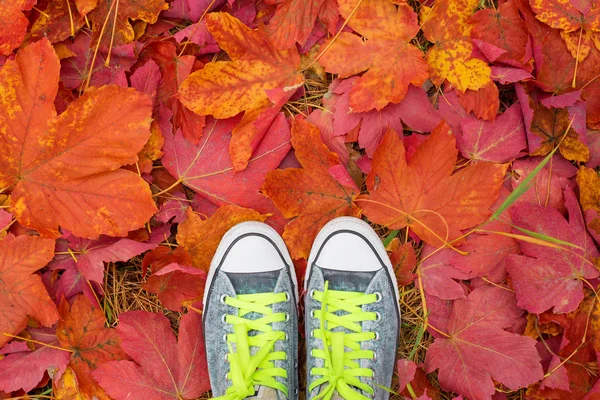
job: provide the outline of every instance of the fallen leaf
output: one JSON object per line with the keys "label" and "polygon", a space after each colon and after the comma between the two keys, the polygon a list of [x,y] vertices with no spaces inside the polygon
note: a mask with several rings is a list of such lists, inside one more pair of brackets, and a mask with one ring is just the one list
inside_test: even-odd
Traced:
{"label": "fallen leaf", "polygon": [[35,21],[30,30],[27,37],[28,40],[37,40],[45,36],[52,43],[60,42],[66,39],[70,36],[74,36],[85,24],[85,15],[95,7],[95,3],[88,7],[82,4],[81,8],[75,1],[77,7],[73,7],[73,2],[68,2],[71,0],[54,0],[49,2],[47,6]]}
{"label": "fallen leaf", "polygon": [[163,315],[142,311],[133,311],[120,314],[117,329],[124,350],[132,357],[133,361],[123,361],[109,362],[102,365],[93,373],[94,376],[109,395],[117,400],[128,399],[135,397],[158,400],[195,399],[210,389],[203,338],[201,316],[194,312],[189,312],[182,317],[179,328],[178,341],[173,334],[169,320]]}
{"label": "fallen leaf", "polygon": [[414,249],[411,243],[407,242],[400,246],[389,255],[397,280],[400,285],[409,285],[417,277],[413,272],[417,264],[417,260]]}
{"label": "fallen leaf", "polygon": [[57,326],[56,333],[61,346],[72,351],[69,367],[74,371],[79,385],[80,393],[87,399],[111,400],[92,376],[91,372],[111,360],[127,359],[127,355],[121,348],[120,344],[121,340],[114,330],[105,327],[105,317],[101,309],[92,303],[84,296],[77,296],[71,306],[64,298],[59,305],[60,320]]}
{"label": "fallen leaf", "polygon": [[476,119],[464,119],[461,124],[462,130],[462,134],[456,135],[456,141],[457,147],[464,157],[477,161],[486,161],[500,163],[504,163],[515,159],[523,155],[523,150],[527,147],[525,127],[520,106],[515,103],[493,122]]}
{"label": "fallen leaf", "polygon": [[58,400],[86,400],[84,396],[80,393],[78,380],[72,368],[67,367],[63,375],[58,379],[52,381],[53,396]]}
{"label": "fallen leaf", "polygon": [[142,243],[126,238],[114,238],[103,236],[96,240],[83,239],[70,235],[66,237],[69,242],[69,248],[74,251],[77,262],[77,268],[86,279],[92,281],[102,284],[104,277],[104,263],[122,261],[124,262],[147,251],[155,248],[157,244],[147,243]]}
{"label": "fallen leaf", "polygon": [[598,252],[593,241],[587,232],[580,209],[572,189],[565,189],[565,204],[569,214],[568,222],[556,209],[523,203],[516,203],[511,210],[512,219],[515,226],[573,244],[579,247],[570,247],[563,245],[549,247],[520,240],[522,255],[508,255],[507,270],[511,278],[518,302],[518,306],[532,313],[540,313],[554,307],[554,313],[563,313],[575,310],[583,298],[583,280],[597,278],[600,274],[590,259],[598,257]]}
{"label": "fallen leaf", "polygon": [[196,268],[180,265],[176,263],[172,263],[154,272],[142,286],[143,289],[156,294],[163,305],[167,308],[176,312],[180,312],[184,302],[202,301],[207,275],[205,271]]}
{"label": "fallen leaf", "polygon": [[588,229],[593,238],[598,242],[600,239],[600,220],[599,216],[600,212],[600,177],[594,169],[583,167],[581,167],[577,173],[577,183],[580,193],[580,202]]}
{"label": "fallen leaf", "polygon": [[477,90],[483,87],[490,82],[490,68],[484,61],[471,57],[473,46],[469,37],[472,27],[469,20],[478,4],[477,0],[437,0],[434,7],[423,6],[420,10],[421,27],[426,39],[435,44],[429,49],[426,57],[430,67],[431,81],[439,87],[446,79],[459,91],[464,92],[468,89]]}
{"label": "fallen leaf", "polygon": [[282,1],[274,0],[267,0],[267,4],[277,6],[275,12],[268,25],[263,28],[270,40],[277,49],[288,49],[292,47],[297,43],[302,47],[305,45],[311,34],[315,25],[317,18],[327,25],[329,33],[335,34],[336,27],[339,17],[337,0],[317,0],[313,1],[297,0],[286,0]]}
{"label": "fallen leaf", "polygon": [[291,168],[269,172],[262,188],[262,193],[273,201],[285,218],[296,218],[285,226],[283,237],[287,244],[293,259],[307,258],[309,253],[312,242],[321,228],[333,218],[346,215],[359,216],[359,210],[354,201],[359,192],[355,189],[343,186],[331,176],[329,170],[339,164],[339,159],[336,153],[329,152],[321,140],[318,128],[307,122],[298,119],[293,121],[292,130],[292,144],[295,150],[295,155],[303,168]]}
{"label": "fallen leaf", "polygon": [[497,234],[489,234],[485,235],[473,234],[467,238],[465,245],[461,246],[461,250],[468,253],[469,255],[451,254],[448,259],[449,264],[468,275],[468,280],[477,277],[485,277],[493,282],[502,282],[506,277],[506,262],[508,254],[515,254],[519,252],[520,247],[518,242],[513,238]]}
{"label": "fallen leaf", "polygon": [[520,15],[515,1],[508,1],[501,4],[496,8],[488,8],[477,11],[471,18],[472,29],[470,34],[471,38],[482,40],[506,51],[506,52],[496,60],[517,67],[529,67],[532,56],[532,52],[528,47],[529,37],[527,27]]}
{"label": "fallen leaf", "polygon": [[466,289],[459,281],[469,279],[469,274],[453,266],[449,261],[455,252],[450,249],[443,249],[439,250],[429,245],[424,245],[421,259],[423,260],[419,265],[418,272],[421,277],[422,288],[426,293],[443,300],[452,300],[466,297]]}
{"label": "fallen leaf", "polygon": [[491,121],[495,119],[499,109],[500,103],[499,94],[499,90],[495,83],[491,80],[477,90],[468,89],[463,92],[456,90],[456,92],[459,101],[467,113],[472,112],[479,118]]}
{"label": "fallen leaf", "polygon": [[600,50],[600,6],[593,1],[589,1],[590,7],[585,14],[576,8],[572,1],[550,0],[530,0],[530,4],[533,10],[536,14],[537,19],[545,23],[553,28],[561,30],[561,35],[572,56],[580,61],[584,61],[589,54],[592,47],[594,46]]}
{"label": "fallen leaf", "polygon": [[149,137],[151,105],[149,98],[131,89],[109,86],[90,90],[71,104],[63,114],[57,117],[53,103],[57,90],[59,61],[48,41],[44,39],[22,49],[15,60],[7,62],[0,71],[0,88],[8,95],[0,98],[0,130],[7,132],[0,139],[5,150],[0,160],[0,187],[7,188],[13,186],[11,210],[22,225],[35,229],[43,236],[57,237],[59,225],[80,237],[96,237],[101,234],[124,236],[129,231],[141,227],[156,211],[148,185],[137,174],[117,168],[135,162],[137,154]]}
{"label": "fallen leaf", "polygon": [[388,131],[373,158],[373,169],[367,179],[368,195],[361,195],[357,201],[370,221],[383,225],[391,229],[401,229],[407,226],[426,242],[434,246],[440,246],[449,242],[460,243],[454,241],[462,236],[461,230],[471,227],[483,221],[492,213],[488,209],[497,199],[507,166],[482,162],[464,168],[453,174],[457,153],[455,146],[455,140],[447,123],[440,123],[407,163],[405,153],[405,149],[395,132]]}
{"label": "fallen leaf", "polygon": [[[40,344],[36,344],[34,349],[10,354],[0,360],[0,371],[5,371],[0,377],[0,390],[10,393],[18,390],[22,390],[28,392],[35,388],[42,380],[46,371],[52,376],[60,376],[64,371],[70,359],[70,352],[46,346]],[[31,339],[54,346],[60,346],[54,331],[49,328],[28,329]]]}
{"label": "fallen leaf", "polygon": [[427,351],[425,362],[427,373],[439,369],[438,376],[442,388],[458,393],[474,400],[488,400],[495,392],[493,380],[513,390],[525,387],[543,378],[543,373],[534,339],[505,331],[523,312],[517,307],[513,293],[496,287],[486,286],[476,289],[465,299],[460,299],[453,302],[447,324],[435,327],[447,336],[437,338]]}
{"label": "fallen leaf", "polygon": [[[179,90],[180,101],[192,111],[200,115],[210,115],[218,119],[232,118],[245,110],[243,125],[249,125],[274,104],[280,108],[305,80],[297,70],[301,62],[296,49],[281,51],[276,50],[271,43],[258,32],[252,30],[230,14],[222,13],[212,13],[206,16],[207,29],[212,33],[220,47],[226,51],[232,60],[208,63],[201,69],[191,74],[182,84]],[[266,131],[268,125],[262,129],[255,129],[251,126],[245,129],[234,130],[230,151],[233,166],[236,171],[244,170]],[[286,96],[280,105],[270,100],[267,91],[276,88],[282,89]],[[275,114],[280,110],[274,109]]]}
{"label": "fallen leaf", "polygon": [[192,261],[192,265],[196,268],[208,272],[212,259],[223,236],[229,229],[240,222],[249,221],[259,221],[264,222],[267,217],[253,210],[233,205],[227,205],[219,208],[211,217],[204,221],[189,207],[186,212],[186,220],[178,226],[177,242],[190,254]]}
{"label": "fallen leaf", "polygon": [[33,273],[46,265],[54,257],[54,240],[44,239],[38,237],[23,235],[16,237],[10,235],[0,241],[0,348],[12,339],[2,333],[16,335],[27,326],[28,314],[44,326],[50,326],[56,322],[59,316],[55,305],[51,300],[39,276]]}
{"label": "fallen leaf", "polygon": [[281,113],[273,125],[273,129],[269,132],[256,150],[245,171],[235,172],[227,151],[232,138],[231,131],[238,121],[237,119],[219,120],[208,118],[204,133],[199,143],[195,146],[185,140],[179,131],[173,136],[168,134],[165,138],[164,155],[161,162],[171,174],[197,193],[217,205],[236,205],[254,209],[263,214],[275,212],[275,208],[271,202],[258,192],[268,172],[276,169],[291,148],[289,126]]}
{"label": "fallen leaf", "polygon": [[157,271],[169,264],[174,263],[185,266],[189,266],[192,265],[192,260],[190,254],[180,246],[173,248],[166,246],[159,246],[145,254],[142,260],[142,267],[143,275],[146,275],[148,267],[152,267],[152,271]]}
{"label": "fallen leaf", "polygon": [[333,128],[333,136],[347,135],[351,131],[359,126],[358,141],[360,147],[365,149],[368,156],[372,157],[377,147],[380,143],[386,131],[390,127],[398,132],[403,130],[402,121],[413,130],[430,133],[441,120],[440,116],[429,102],[427,95],[422,89],[410,86],[403,100],[397,104],[389,104],[380,110],[372,110],[365,112],[355,112],[350,105],[350,93],[357,78],[352,77],[343,81],[334,89],[333,93],[339,95],[334,103]]}
{"label": "fallen leaf", "polygon": [[[563,214],[565,210],[563,194],[563,189],[570,185],[570,179],[574,177],[577,173],[577,169],[569,162],[559,155],[555,154],[552,159],[552,163],[546,164],[536,176],[532,179],[529,189],[516,201],[540,205],[544,207],[553,207]],[[542,161],[541,157],[533,158],[522,158],[515,161],[512,167],[512,172],[511,187],[514,189],[526,179]]]}
{"label": "fallen leaf", "polygon": [[396,372],[399,378],[399,387],[397,391],[400,392],[404,390],[407,384],[411,382],[414,378],[417,369],[417,365],[413,361],[404,359],[401,359],[396,362]]}
{"label": "fallen leaf", "polygon": [[148,0],[119,2],[118,4],[112,0],[98,0],[97,5],[93,11],[89,14],[89,18],[93,27],[92,44],[95,45],[100,41],[102,45],[106,46],[127,44],[133,41],[135,37],[135,33],[131,21],[139,20],[151,24],[156,22],[161,11],[167,10],[169,6],[164,0]]}
{"label": "fallen leaf", "polygon": [[340,77],[344,78],[364,72],[354,83],[350,93],[350,106],[353,112],[364,112],[373,109],[380,110],[390,103],[399,103],[405,96],[410,84],[419,87],[429,78],[427,65],[420,50],[409,43],[419,30],[416,14],[410,5],[401,2],[396,5],[391,2],[374,0],[339,0],[341,14],[353,30],[363,35],[363,39],[349,32],[343,32],[324,44],[328,49],[319,60],[328,72],[336,73]]}
{"label": "fallen leaf", "polygon": [[566,159],[574,161],[585,162],[589,159],[589,150],[579,133],[577,133],[573,127],[569,127],[572,118],[568,115],[568,110],[563,108],[559,109],[552,107],[548,108],[540,104],[533,104],[533,119],[531,125],[531,132],[538,137],[535,144],[529,143],[530,151],[530,155],[546,156],[552,149],[560,144],[559,151]]}
{"label": "fallen leaf", "polygon": [[22,12],[29,10],[36,4],[37,0],[12,0],[7,2],[3,2],[0,8],[0,55],[9,55],[14,49],[18,48],[25,37],[26,32],[29,21]]}
{"label": "fallen leaf", "polygon": [[[108,48],[103,47],[98,50],[99,55],[94,60],[95,48],[91,46],[91,38],[83,32],[76,36],[72,42],[68,41],[66,45],[67,49],[71,51],[73,55],[61,59],[61,80],[67,89],[74,89],[78,88],[89,78],[89,85],[95,87],[100,87],[103,85],[115,84],[124,87],[128,86],[126,74],[137,60],[133,44],[117,46],[111,49],[110,54],[110,62],[107,66],[104,60],[108,58],[109,53]],[[94,58],[93,68],[91,65]]]}

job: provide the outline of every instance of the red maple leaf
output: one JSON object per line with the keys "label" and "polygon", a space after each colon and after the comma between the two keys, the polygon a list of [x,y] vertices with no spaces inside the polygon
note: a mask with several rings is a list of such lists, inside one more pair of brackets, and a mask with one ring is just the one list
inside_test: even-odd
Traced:
{"label": "red maple leaf", "polygon": [[199,397],[210,388],[206,363],[203,339],[201,316],[193,312],[184,315],[180,323],[178,340],[173,333],[169,321],[165,316],[142,311],[132,311],[120,315],[117,331],[122,341],[122,348],[132,357],[133,361],[116,361],[103,364],[93,373],[94,377],[107,392],[111,396],[117,400],[129,400],[133,397],[142,399],[149,398],[157,400],[194,399]]}

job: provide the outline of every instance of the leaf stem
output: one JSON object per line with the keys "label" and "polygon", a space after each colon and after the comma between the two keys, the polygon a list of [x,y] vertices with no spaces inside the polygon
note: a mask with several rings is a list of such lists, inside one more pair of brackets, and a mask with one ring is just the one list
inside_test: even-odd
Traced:
{"label": "leaf stem", "polygon": [[19,339],[28,342],[55,349],[72,353],[75,351],[68,349],[67,349],[57,346],[52,345],[39,341],[32,339],[10,334],[6,332],[3,332],[3,335],[15,339]]}

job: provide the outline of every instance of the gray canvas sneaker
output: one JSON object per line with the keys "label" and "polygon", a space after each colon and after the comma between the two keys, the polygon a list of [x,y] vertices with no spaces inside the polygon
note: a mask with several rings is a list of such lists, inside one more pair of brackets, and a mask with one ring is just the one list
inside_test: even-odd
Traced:
{"label": "gray canvas sneaker", "polygon": [[399,330],[400,316],[397,281],[385,249],[378,236],[368,224],[357,218],[341,217],[331,221],[321,230],[314,242],[308,262],[305,283],[306,294],[305,309],[307,368],[307,399],[389,399],[389,392],[383,388],[390,388],[393,373]]}
{"label": "gray canvas sneaker", "polygon": [[204,298],[203,324],[209,374],[213,396],[229,400],[252,398],[274,400],[298,398],[297,366],[298,329],[297,324],[297,283],[293,265],[284,243],[278,233],[267,225],[259,222],[243,222],[230,229],[224,236],[215,254],[209,270]]}

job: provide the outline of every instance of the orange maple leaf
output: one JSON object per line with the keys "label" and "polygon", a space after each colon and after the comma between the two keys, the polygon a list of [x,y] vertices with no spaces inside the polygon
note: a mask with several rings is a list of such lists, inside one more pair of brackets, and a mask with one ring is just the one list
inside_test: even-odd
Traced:
{"label": "orange maple leaf", "polygon": [[11,0],[9,1],[3,1],[0,7],[0,55],[9,55],[15,48],[19,47],[25,36],[29,21],[21,11],[29,10],[36,4],[37,0]]}
{"label": "orange maple leaf", "polygon": [[55,305],[50,298],[44,285],[39,275],[31,275],[36,271],[45,266],[54,256],[54,240],[24,235],[16,237],[8,237],[0,241],[0,348],[12,338],[2,333],[16,335],[27,326],[28,314],[45,326],[50,326],[58,320],[58,313]]}
{"label": "orange maple leaf", "polygon": [[357,201],[370,221],[394,229],[410,228],[426,242],[435,246],[441,246],[452,242],[462,236],[461,229],[466,229],[484,221],[492,213],[489,209],[498,197],[507,166],[483,162],[466,167],[453,174],[457,158],[457,153],[455,139],[448,125],[442,121],[407,163],[403,143],[391,128],[386,134],[382,143],[376,151],[373,160],[373,168],[367,179],[367,184],[370,194],[360,196]]}
{"label": "orange maple leaf", "polygon": [[365,40],[356,35],[346,32],[328,41],[324,48],[330,47],[319,60],[328,72],[336,73],[341,77],[347,77],[366,71],[354,84],[350,92],[350,105],[353,112],[365,112],[374,108],[380,110],[389,103],[399,103],[406,95],[409,85],[421,86],[429,77],[428,67],[420,50],[409,43],[419,30],[416,14],[408,4],[402,2],[395,6],[392,1],[364,0],[359,4],[357,0],[340,0],[340,11],[342,16],[348,20],[348,24],[351,28],[364,36]]}
{"label": "orange maple leaf", "polygon": [[109,86],[90,90],[72,103],[61,116],[56,116],[54,101],[58,90],[59,60],[48,40],[44,39],[22,48],[14,61],[8,61],[0,71],[0,145],[4,151],[0,154],[0,187],[4,190],[13,187],[11,208],[18,221],[23,225],[37,230],[42,236],[55,237],[59,235],[59,225],[80,237],[95,238],[102,234],[114,236],[126,236],[128,231],[142,227],[156,210],[148,185],[138,174],[118,168],[137,161],[137,154],[148,140],[152,105],[149,97],[132,89]]}
{"label": "orange maple leaf", "polygon": [[178,225],[177,242],[188,252],[192,259],[192,266],[208,272],[211,261],[223,235],[231,228],[238,223],[246,221],[259,221],[264,222],[268,216],[248,208],[241,207],[234,205],[227,205],[219,208],[210,218],[203,220],[190,207],[186,211],[186,220]]}
{"label": "orange maple leaf", "polygon": [[[298,70],[301,62],[296,48],[282,51],[277,50],[262,34],[247,27],[239,20],[227,13],[212,13],[206,16],[206,26],[221,48],[227,52],[232,61],[221,61],[208,63],[201,69],[191,74],[182,84],[179,90],[180,100],[189,109],[200,115],[211,115],[218,119],[230,118],[244,111],[244,117],[232,132],[233,137],[229,149],[234,169],[238,171],[245,169],[252,154],[262,138],[269,124],[260,129],[254,123],[261,115],[269,114],[272,121],[283,104],[305,80]],[[280,89],[276,101],[271,101],[266,91]]]}
{"label": "orange maple leaf", "polygon": [[464,92],[468,89],[477,90],[481,88],[491,81],[490,77],[491,69],[484,61],[471,57],[473,47],[469,36],[472,28],[469,19],[478,5],[478,0],[437,0],[433,7],[421,6],[420,15],[423,33],[428,40],[434,44],[428,51],[427,60],[430,66],[431,80],[439,87],[446,79],[459,90]]}
{"label": "orange maple leaf", "polygon": [[327,222],[336,217],[345,215],[356,216],[360,215],[360,209],[353,203],[359,192],[356,188],[344,186],[332,177],[330,169],[341,166],[337,154],[330,152],[321,140],[319,129],[310,123],[300,120],[294,120],[292,128],[292,142],[297,159],[304,168],[292,168],[270,171],[261,190],[263,194],[270,198],[286,218],[296,218],[285,226],[283,235],[293,259],[307,258],[310,250],[311,245],[318,232]]}
{"label": "orange maple leaf", "polygon": [[57,326],[56,335],[62,347],[73,351],[69,365],[75,374],[79,385],[79,391],[85,399],[112,400],[92,377],[91,372],[103,363],[113,360],[121,360],[130,358],[120,347],[121,340],[114,329],[105,328],[105,317],[101,309],[83,295],[79,295],[70,306],[64,298],[59,305],[60,320]]}
{"label": "orange maple leaf", "polygon": [[553,28],[561,30],[561,35],[573,57],[578,59],[580,63],[589,55],[590,51],[594,45],[600,51],[600,5],[595,1],[588,1],[589,9],[584,12],[577,9],[571,0],[530,0],[530,4],[533,10],[536,14],[537,19],[545,23]]}

